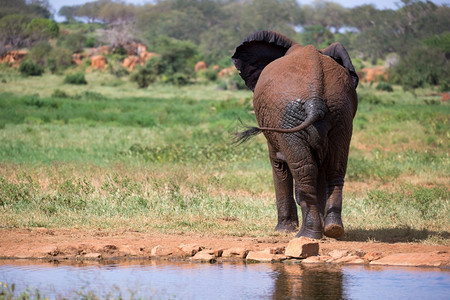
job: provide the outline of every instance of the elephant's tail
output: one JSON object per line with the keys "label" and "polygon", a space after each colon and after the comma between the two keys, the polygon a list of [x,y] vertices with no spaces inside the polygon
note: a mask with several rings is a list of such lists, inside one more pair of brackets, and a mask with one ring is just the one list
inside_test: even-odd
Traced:
{"label": "elephant's tail", "polygon": [[320,98],[314,98],[304,102],[304,108],[307,115],[306,119],[299,125],[295,127],[291,128],[283,128],[261,127],[247,127],[246,131],[236,133],[235,136],[234,143],[240,144],[245,142],[254,136],[255,136],[264,131],[269,131],[281,133],[293,133],[298,132],[305,129],[313,123],[322,119],[328,111],[328,108]]}
{"label": "elephant's tail", "polygon": [[244,143],[251,138],[261,133],[262,131],[262,129],[257,127],[247,127],[248,129],[244,131],[240,132],[236,132],[234,136],[233,143],[237,144],[241,144]]}

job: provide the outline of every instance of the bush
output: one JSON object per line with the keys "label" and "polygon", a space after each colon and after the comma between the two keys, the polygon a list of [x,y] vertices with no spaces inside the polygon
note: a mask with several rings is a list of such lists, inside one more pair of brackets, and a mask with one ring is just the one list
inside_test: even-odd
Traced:
{"label": "bush", "polygon": [[42,42],[38,42],[33,48],[32,47],[29,53],[29,57],[33,60],[37,62],[42,66],[45,66],[47,62],[47,57],[49,57],[49,53],[53,50],[50,44],[46,41],[40,41]]}
{"label": "bush", "polygon": [[441,85],[450,75],[450,65],[444,51],[438,48],[432,48],[422,45],[418,45],[405,55],[401,57],[399,63],[395,66],[390,74],[392,82],[400,84],[405,88],[409,89],[410,88],[414,89],[434,85]]}
{"label": "bush", "polygon": [[204,80],[208,81],[212,81],[213,82],[217,80],[218,76],[218,72],[214,70],[210,69],[204,69],[206,70],[201,70],[197,73],[197,77]]}
{"label": "bush", "polygon": [[63,48],[59,47],[55,47],[52,51],[49,56],[50,56],[47,60],[47,65],[52,74],[53,73],[57,72],[56,71],[65,69],[71,65],[72,63],[72,54],[70,50]]}
{"label": "bush", "polygon": [[152,83],[156,81],[159,74],[159,70],[160,58],[158,57],[152,57],[151,59],[147,60],[144,66],[140,67],[138,67],[134,73],[130,76],[130,80],[137,83],[139,87],[139,88],[143,88],[147,87]]}
{"label": "bush", "polygon": [[27,76],[41,76],[44,71],[44,69],[38,64],[31,60],[25,60],[20,64],[19,69],[20,73]]}
{"label": "bush", "polygon": [[379,82],[379,83],[376,88],[376,90],[386,91],[389,92],[393,92],[393,89],[391,85],[385,82]]}
{"label": "bush", "polygon": [[87,84],[87,82],[83,73],[73,73],[75,74],[70,74],[66,75],[65,80],[64,78],[64,83],[71,84],[75,84],[79,85],[83,84]]}

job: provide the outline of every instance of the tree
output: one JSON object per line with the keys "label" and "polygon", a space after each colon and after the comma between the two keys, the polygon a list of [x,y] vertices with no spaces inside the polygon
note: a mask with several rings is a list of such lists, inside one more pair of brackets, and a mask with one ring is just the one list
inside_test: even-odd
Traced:
{"label": "tree", "polygon": [[79,7],[80,6],[62,6],[58,12],[58,15],[65,17],[67,22],[71,22],[75,21],[76,12]]}
{"label": "tree", "polygon": [[30,19],[26,16],[17,14],[13,14],[4,17],[0,19],[0,42],[2,46],[2,52],[5,51],[5,47],[8,45],[10,48],[15,49],[25,46],[27,34],[26,30]]}
{"label": "tree", "polygon": [[36,18],[31,21],[27,26],[26,32],[31,43],[34,43],[56,37],[59,35],[59,26],[55,21],[43,18]]}
{"label": "tree", "polygon": [[345,8],[341,5],[337,3],[323,0],[315,0],[312,5],[307,5],[302,7],[304,12],[305,20],[304,25],[310,26],[321,25],[322,27],[335,34],[339,32],[339,30],[347,24],[347,17],[349,10]]}

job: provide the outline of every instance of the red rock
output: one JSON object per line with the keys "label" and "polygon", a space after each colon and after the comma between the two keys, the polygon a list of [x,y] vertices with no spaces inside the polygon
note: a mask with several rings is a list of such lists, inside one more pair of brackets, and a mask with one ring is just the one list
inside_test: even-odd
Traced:
{"label": "red rock", "polygon": [[446,267],[450,266],[450,253],[444,252],[434,252],[430,253],[401,253],[389,255],[374,261],[370,262],[370,265],[381,265],[404,266],[410,266],[419,267],[423,266],[432,267]]}
{"label": "red rock", "polygon": [[60,252],[57,246],[52,245],[48,246],[44,246],[38,249],[38,252],[42,253],[39,255],[42,256],[42,257],[50,255],[51,256],[57,256],[59,253]]}
{"label": "red rock", "polygon": [[285,255],[289,257],[300,258],[306,258],[312,256],[317,256],[319,251],[319,243],[315,240],[304,237],[299,237],[301,238],[296,238],[290,241],[285,251]]}
{"label": "red rock", "polygon": [[96,69],[101,70],[105,69],[106,67],[107,62],[106,57],[105,57],[101,55],[96,55],[98,56],[93,56],[91,59],[91,66]]}
{"label": "red rock", "polygon": [[225,68],[219,71],[218,76],[221,77],[230,76],[236,73],[237,73],[237,68],[236,70],[235,66],[230,66],[232,67]]}
{"label": "red rock", "polygon": [[249,252],[246,257],[247,260],[250,261],[269,262],[273,262],[285,260],[287,257],[284,255],[278,254],[274,254],[270,253],[270,249],[266,249],[268,250],[258,251],[249,251]]}
{"label": "red rock", "polygon": [[339,259],[343,257],[348,256],[349,252],[346,250],[333,250],[327,254],[332,257],[335,260]]}
{"label": "red rock", "polygon": [[370,262],[376,260],[380,259],[383,256],[379,253],[373,252],[370,252],[366,253],[363,257],[363,259]]}
{"label": "red rock", "polygon": [[231,248],[223,251],[222,256],[223,257],[231,257],[246,258],[249,252],[249,250],[244,248]]}
{"label": "red rock", "polygon": [[151,251],[151,256],[187,256],[185,255],[187,254],[177,247],[175,247],[156,245]]}
{"label": "red rock", "polygon": [[200,61],[198,62],[197,62],[194,68],[196,73],[197,71],[198,73],[198,71],[207,69],[207,66],[205,62],[204,61]]}
{"label": "red rock", "polygon": [[350,264],[363,264],[365,263],[364,259],[360,258],[361,257],[354,255],[350,255],[352,256],[348,256],[342,257],[332,262],[335,262],[333,263]]}
{"label": "red rock", "polygon": [[99,253],[88,253],[83,256],[82,257],[82,258],[89,259],[101,259],[102,257],[103,256]]}
{"label": "red rock", "polygon": [[216,259],[214,255],[206,252],[207,251],[200,251],[192,257],[189,259],[193,260],[202,261],[206,261],[212,263],[216,261]]}
{"label": "red rock", "polygon": [[302,259],[302,263],[307,263],[305,264],[312,263],[310,264],[319,263],[324,263],[334,259],[330,256],[326,256],[328,255],[324,256],[311,256],[303,260]]}
{"label": "red rock", "polygon": [[182,244],[178,247],[188,255],[190,256],[194,256],[197,253],[203,249],[205,248],[196,244]]}

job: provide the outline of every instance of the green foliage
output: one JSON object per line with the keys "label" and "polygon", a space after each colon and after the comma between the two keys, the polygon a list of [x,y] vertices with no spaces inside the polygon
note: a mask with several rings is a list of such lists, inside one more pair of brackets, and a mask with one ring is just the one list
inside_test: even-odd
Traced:
{"label": "green foliage", "polygon": [[44,71],[44,69],[38,64],[33,61],[33,60],[28,59],[26,60],[25,60],[20,64],[19,69],[20,73],[27,76],[41,76]]}
{"label": "green foliage", "polygon": [[6,45],[10,45],[15,48],[23,47],[26,43],[26,39],[27,35],[26,30],[29,20],[29,17],[22,15],[17,14],[13,14],[4,17],[0,19],[0,44],[1,48],[0,50],[0,54],[5,51],[4,46]]}
{"label": "green foliage", "polygon": [[226,77],[219,81],[218,86],[219,89],[228,90],[248,90],[248,88],[242,78],[237,74],[234,75]]}
{"label": "green foliage", "polygon": [[140,88],[144,88],[155,82],[158,78],[161,60],[159,57],[152,57],[151,59],[147,60],[143,67],[138,66],[134,72],[130,75],[130,80],[137,83]]}
{"label": "green foliage", "polygon": [[55,47],[50,53],[48,58],[47,59],[47,65],[52,74],[59,70],[63,70],[72,65],[72,55],[71,51],[65,48],[57,47]]}
{"label": "green foliage", "polygon": [[182,81],[186,81],[193,75],[196,55],[197,55],[197,48],[192,42],[181,41],[166,37],[160,37],[154,46],[157,53],[161,55],[158,65],[158,73],[161,75],[165,75],[168,81],[183,83]]}
{"label": "green foliage", "polygon": [[392,87],[389,83],[383,82],[379,82],[377,86],[376,85],[376,90],[391,92],[393,92],[393,88]]}
{"label": "green foliage", "polygon": [[215,70],[209,69],[205,69],[197,72],[196,77],[197,75],[197,79],[201,79],[199,80],[202,81],[215,82],[218,78],[218,72]]}
{"label": "green foliage", "polygon": [[36,62],[38,62],[41,66],[45,66],[47,62],[47,59],[52,50],[52,48],[50,44],[46,41],[42,41],[38,43],[37,43],[30,51],[27,56]]}
{"label": "green foliage", "polygon": [[86,35],[82,32],[77,31],[73,33],[65,35],[61,35],[61,36],[58,40],[58,45],[65,48],[69,49],[72,53],[77,53],[82,52],[87,40]]}
{"label": "green foliage", "polygon": [[73,73],[75,74],[70,74],[66,75],[64,79],[64,83],[71,84],[79,85],[83,85],[87,84],[84,73]]}
{"label": "green foliage", "polygon": [[33,42],[37,42],[57,37],[59,34],[59,26],[55,21],[44,18],[35,18],[27,25],[26,32],[29,38]]}
{"label": "green foliage", "polygon": [[401,57],[399,62],[393,69],[390,75],[393,82],[400,84],[407,88],[413,89],[433,85],[438,85],[446,82],[450,76],[450,64],[444,52],[438,49],[419,45],[412,49],[405,55]]}
{"label": "green foliage", "polygon": [[311,44],[315,46],[319,49],[325,48],[334,42],[335,42],[333,35],[328,29],[319,24],[317,25],[305,26],[302,35],[302,44],[305,45]]}

